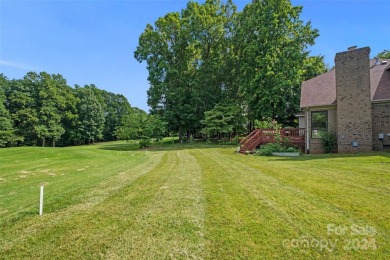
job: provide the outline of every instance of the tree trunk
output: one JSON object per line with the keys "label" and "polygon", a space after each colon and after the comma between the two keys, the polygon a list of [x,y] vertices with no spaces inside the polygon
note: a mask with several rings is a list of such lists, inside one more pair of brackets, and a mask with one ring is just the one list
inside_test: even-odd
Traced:
{"label": "tree trunk", "polygon": [[42,147],[45,147],[45,138],[42,138]]}
{"label": "tree trunk", "polygon": [[55,147],[55,139],[53,139],[52,146],[53,147]]}
{"label": "tree trunk", "polygon": [[182,141],[183,131],[181,126],[179,126],[179,140],[180,144]]}

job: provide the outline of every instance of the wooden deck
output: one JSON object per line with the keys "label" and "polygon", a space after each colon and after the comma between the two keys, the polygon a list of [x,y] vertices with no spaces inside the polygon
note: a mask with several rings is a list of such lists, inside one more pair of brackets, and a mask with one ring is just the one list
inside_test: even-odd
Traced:
{"label": "wooden deck", "polygon": [[[251,152],[255,151],[258,146],[263,144],[275,142],[275,136],[276,130],[272,129],[255,129],[244,139],[240,143],[240,153],[246,153],[247,151]],[[281,139],[284,140],[287,138],[292,145],[299,148],[304,149],[305,147],[305,128],[287,128],[285,129],[281,129],[280,132]]]}

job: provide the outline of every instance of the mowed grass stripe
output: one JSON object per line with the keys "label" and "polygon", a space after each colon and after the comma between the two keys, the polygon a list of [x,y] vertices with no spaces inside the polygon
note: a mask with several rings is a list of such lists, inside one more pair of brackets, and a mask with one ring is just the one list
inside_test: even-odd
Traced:
{"label": "mowed grass stripe", "polygon": [[[45,213],[54,212],[83,201],[88,197],[90,192],[99,187],[99,184],[113,177],[126,169],[130,169],[146,161],[145,153],[137,152],[131,154],[131,155],[119,152],[99,150],[97,147],[90,147],[89,150],[76,147],[57,149],[33,147],[22,149],[31,152],[36,151],[36,155],[25,158],[20,158],[20,160],[28,161],[29,165],[15,163],[11,161],[6,161],[1,167],[0,177],[7,175],[4,182],[0,183],[0,226],[4,224],[10,225],[14,222],[24,218],[33,216],[38,212],[37,201],[39,197],[39,185],[45,184]],[[2,149],[0,152],[1,155],[9,149]],[[11,148],[11,153],[18,148]],[[45,157],[43,161],[41,157]]]}
{"label": "mowed grass stripe", "polygon": [[[231,147],[192,145],[171,145],[148,151],[134,151],[135,145],[120,142],[99,145],[56,149],[30,147],[0,150],[0,175],[5,181],[0,180],[0,258],[13,259],[37,258],[118,259],[271,259],[387,259],[390,254],[390,213],[389,209],[390,171],[390,155],[384,153],[346,156],[336,155],[305,156],[298,158],[257,157],[236,154]],[[378,232],[374,237],[378,248],[374,250],[344,250],[345,239],[364,238],[368,236],[334,235],[327,235],[327,223],[348,227],[353,224],[374,226]],[[333,251],[312,247],[284,247],[283,240],[304,239],[339,239],[338,245]],[[38,184],[46,181],[45,214],[41,217],[37,216]]]}
{"label": "mowed grass stripe", "polygon": [[[208,214],[209,210],[215,208],[218,204],[206,207],[206,223],[209,223],[208,218],[227,216],[240,216],[236,222],[228,223],[229,229],[239,228],[245,223],[262,219],[266,222],[267,216],[272,216],[268,226],[261,228],[262,233],[256,235],[256,227],[253,227],[252,236],[247,236],[254,244],[253,235],[261,237],[264,245],[248,246],[249,241],[237,239],[237,244],[247,248],[249,252],[243,252],[243,257],[255,257],[263,250],[269,252],[278,252],[277,257],[284,257],[283,252],[289,255],[301,256],[308,252],[300,250],[286,250],[282,246],[283,240],[305,237],[323,239],[338,239],[334,236],[327,236],[327,224],[348,225],[358,224],[362,226],[369,225],[376,227],[379,233],[375,236],[381,249],[374,252],[363,252],[366,257],[372,257],[382,255],[387,251],[386,246],[388,235],[386,228],[387,222],[377,222],[367,217],[348,210],[348,205],[353,201],[346,201],[344,208],[326,199],[326,190],[321,190],[321,186],[316,185],[317,180],[321,183],[321,175],[309,187],[319,187],[316,193],[303,189],[293,182],[283,182],[275,177],[273,171],[277,168],[280,172],[284,170],[277,163],[262,165],[260,158],[235,155],[232,151],[215,149],[213,150],[199,150],[199,159],[211,163],[212,165],[204,164],[210,177],[220,184],[215,187],[219,189],[218,196],[225,193],[225,197],[216,197],[215,201],[226,201],[226,206],[218,211],[213,210],[213,214]],[[326,250],[321,251],[312,250],[307,256],[318,258],[325,256],[340,255],[344,257],[361,256],[362,252],[344,251],[341,245],[331,252]],[[380,200],[380,197],[369,198],[374,204],[369,203],[372,211],[381,216],[374,201]],[[215,223],[207,224],[206,228],[224,223],[224,219],[215,218]],[[302,172],[285,169],[288,175],[302,175]],[[342,196],[350,190],[335,190]],[[353,236],[344,236],[343,239],[353,239]],[[245,200],[247,201],[248,209],[244,210]],[[216,248],[217,255],[223,247]],[[222,237],[223,241],[222,245],[226,244],[226,238]],[[257,211],[260,216],[250,215]],[[212,238],[214,232],[207,232]],[[206,199],[210,193],[205,191]],[[241,200],[239,194],[245,194]],[[235,201],[241,201],[241,203],[234,204]],[[275,253],[268,256],[275,257]],[[338,178],[344,178],[341,174]],[[230,190],[232,195],[228,195]]]}
{"label": "mowed grass stripe", "polygon": [[[186,257],[201,258],[203,217],[202,202],[202,193],[200,184],[200,173],[197,168],[194,160],[184,152],[167,152],[158,165],[128,185],[116,191],[113,195],[96,205],[57,223],[38,232],[25,243],[19,243],[4,253],[11,258],[32,257],[41,257],[46,258],[54,255],[60,258],[120,258],[126,255],[130,258],[143,258]],[[35,247],[25,247],[25,245],[34,243]],[[196,167],[188,169],[187,163]],[[166,152],[157,152],[161,154]]]}
{"label": "mowed grass stripe", "polygon": [[209,149],[205,150],[192,150],[191,153],[195,156],[202,168],[203,172],[203,185],[206,202],[205,211],[206,250],[208,259],[223,259],[231,257],[242,259],[253,259],[260,258],[262,255],[270,257],[289,257],[289,252],[280,248],[281,241],[286,235],[290,237],[296,236],[297,232],[289,228],[289,223],[278,217],[276,212],[269,210],[268,206],[260,200],[249,191],[243,188],[237,180],[237,176],[240,176],[243,172],[234,170],[230,167],[236,163],[234,159],[229,161],[218,162],[218,158],[214,156],[214,149]]}
{"label": "mowed grass stripe", "polygon": [[132,228],[128,228],[122,235],[118,237],[119,241],[115,246],[108,251],[107,255],[111,258],[120,258],[125,256],[131,259],[165,259],[169,258],[178,259],[199,259],[203,258],[204,250],[204,202],[201,177],[201,170],[196,161],[188,152],[188,150],[182,151],[169,151],[166,164],[162,165],[156,170],[155,174],[160,177],[159,181],[154,180],[152,185],[158,185],[158,191],[153,198],[132,220]]}
{"label": "mowed grass stripe", "polygon": [[[338,161],[338,158],[323,160],[316,160],[298,161],[281,159],[265,160],[262,158],[245,158],[245,161],[239,163],[244,167],[249,167],[265,173],[270,176],[282,185],[285,189],[289,189],[297,192],[296,197],[302,199],[320,207],[325,206],[327,212],[332,211],[335,213],[334,217],[326,214],[326,220],[336,224],[345,224],[347,219],[350,223],[355,223],[374,225],[378,228],[390,229],[390,222],[384,220],[383,214],[377,214],[380,212],[385,212],[388,207],[388,203],[390,188],[390,169],[386,168],[383,162],[390,161],[390,157],[374,156],[361,156],[348,158],[344,158],[344,164],[354,165],[356,167],[338,167],[334,165],[333,160]],[[365,164],[376,164],[376,168],[373,167],[369,170],[359,166]],[[225,160],[232,156],[221,151],[220,155],[224,154]],[[298,205],[303,203],[297,199]],[[310,212],[314,213],[310,207]],[[381,167],[377,166],[380,163]],[[343,216],[346,218],[339,218]]]}
{"label": "mowed grass stripe", "polygon": [[[24,244],[28,244],[33,236],[38,236],[62,222],[70,220],[76,215],[84,214],[85,211],[89,210],[96,205],[102,202],[110,196],[112,196],[119,190],[124,187],[129,185],[138,178],[156,167],[160,161],[163,153],[155,154],[149,154],[147,160],[138,160],[146,155],[142,152],[136,152],[139,154],[134,156],[133,160],[123,161],[123,165],[117,168],[111,167],[109,173],[105,167],[99,169],[99,176],[90,176],[90,178],[96,182],[91,184],[85,178],[78,175],[74,175],[73,187],[79,196],[77,200],[68,197],[69,191],[63,193],[63,189],[69,188],[70,184],[63,183],[65,187],[58,189],[45,189],[46,197],[58,197],[58,203],[69,205],[54,211],[55,205],[50,205],[45,199],[44,216],[37,216],[36,209],[38,205],[35,200],[34,206],[29,206],[30,210],[35,213],[25,214],[23,218],[12,218],[15,214],[10,214],[7,218],[3,218],[0,224],[0,255],[9,250],[15,245],[23,246]],[[63,181],[57,179],[53,186],[57,188],[61,186]],[[17,205],[18,201],[12,201]],[[61,199],[67,201],[62,203]],[[85,175],[94,175],[86,173]]]}

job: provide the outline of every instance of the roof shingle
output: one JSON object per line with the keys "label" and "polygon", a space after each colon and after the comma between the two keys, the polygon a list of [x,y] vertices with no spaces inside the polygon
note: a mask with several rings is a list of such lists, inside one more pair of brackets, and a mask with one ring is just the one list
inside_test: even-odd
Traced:
{"label": "roof shingle", "polygon": [[[309,107],[333,105],[336,104],[336,87],[335,70],[333,69],[312,79],[303,82],[301,88],[301,94],[300,107]],[[390,100],[390,71],[388,69],[390,61],[389,59],[379,59],[379,64],[375,64],[376,60],[370,60],[370,74],[371,96],[372,101],[386,100]],[[382,61],[387,61],[387,64],[382,64]]]}

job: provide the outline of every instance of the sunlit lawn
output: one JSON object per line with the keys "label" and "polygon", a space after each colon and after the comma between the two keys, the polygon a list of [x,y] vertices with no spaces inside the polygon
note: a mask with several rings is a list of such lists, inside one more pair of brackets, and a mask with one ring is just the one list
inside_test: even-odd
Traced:
{"label": "sunlit lawn", "polygon": [[[117,258],[138,259],[186,258],[231,259],[275,258],[294,259],[301,258],[390,259],[390,154],[385,152],[362,155],[315,155],[296,158],[246,156],[234,153],[235,147],[228,146],[196,144],[188,145],[175,144],[141,151],[136,150],[136,145],[123,142],[114,142],[103,144],[64,148],[49,148],[29,147],[0,149],[0,258],[11,259]],[[45,188],[44,215],[38,216],[39,187],[42,183]]]}

